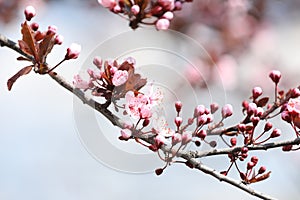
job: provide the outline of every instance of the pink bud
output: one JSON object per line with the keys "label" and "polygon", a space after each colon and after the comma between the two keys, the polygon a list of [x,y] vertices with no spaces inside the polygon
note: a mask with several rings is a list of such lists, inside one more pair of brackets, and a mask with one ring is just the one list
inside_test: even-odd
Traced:
{"label": "pink bud", "polygon": [[265,132],[269,131],[272,127],[273,126],[272,123],[268,122],[265,124],[264,130]]}
{"label": "pink bud", "polygon": [[256,114],[257,110],[257,105],[254,103],[250,103],[248,104],[247,113],[249,115]]}
{"label": "pink bud", "polygon": [[181,110],[182,106],[182,102],[181,101],[176,101],[175,103],[175,107],[178,114]]}
{"label": "pink bud", "polygon": [[227,103],[224,107],[223,105],[222,112],[222,117],[225,118],[226,118],[232,115],[233,113],[233,109],[232,105],[228,104]]}
{"label": "pink bud", "polygon": [[186,132],[182,134],[182,145],[184,145],[188,143],[192,140],[192,135],[189,133]]}
{"label": "pink bud", "polygon": [[250,170],[256,165],[252,162],[248,162],[247,165],[247,169]]}
{"label": "pink bud", "polygon": [[118,70],[114,73],[112,81],[113,85],[118,86],[119,86],[125,83],[128,79],[128,72],[125,70]]}
{"label": "pink bud", "polygon": [[157,135],[154,140],[155,140],[156,145],[159,147],[163,145],[163,143],[164,145],[166,140],[165,137],[161,135]]}
{"label": "pink bud", "polygon": [[33,31],[37,31],[39,27],[39,24],[34,22],[35,23],[33,23],[30,25]]}
{"label": "pink bud", "polygon": [[102,59],[99,57],[94,57],[93,62],[94,65],[97,66],[98,69],[101,69],[102,67]]}
{"label": "pink bud", "polygon": [[272,133],[270,137],[271,138],[275,138],[280,136],[281,134],[281,130],[276,128],[275,128]]}
{"label": "pink bud", "polygon": [[48,28],[47,35],[54,34],[56,34],[57,30],[57,27],[54,25],[50,25],[52,26],[48,26]]}
{"label": "pink bud", "polygon": [[207,115],[204,114],[202,115],[197,118],[198,126],[200,126],[207,123]]}
{"label": "pink bud", "polygon": [[300,90],[297,88],[293,88],[291,91],[291,98],[296,98],[300,96]]}
{"label": "pink bud", "polygon": [[57,35],[55,38],[55,44],[61,45],[63,43],[64,37],[61,35]]}
{"label": "pink bud", "polygon": [[258,117],[251,117],[251,119],[253,126],[257,126],[257,125],[260,120],[260,118]]}
{"label": "pink bud", "polygon": [[244,124],[238,124],[238,128],[240,132],[244,132],[246,129],[246,125]]}
{"label": "pink bud", "polygon": [[210,106],[210,112],[213,114],[218,110],[219,106],[217,103],[212,103]]}
{"label": "pink bud", "polygon": [[169,20],[172,20],[174,16],[173,12],[169,11],[167,12],[165,12],[162,17]]}
{"label": "pink bud", "polygon": [[83,80],[80,76],[81,75],[75,75],[74,78],[73,84],[75,88],[87,90],[85,89],[88,89],[90,86],[89,82]]}
{"label": "pink bud", "polygon": [[237,142],[237,139],[234,137],[230,139],[230,142],[232,146],[236,146]]}
{"label": "pink bud", "polygon": [[140,11],[140,7],[137,5],[133,5],[131,8],[131,12],[135,15],[137,15]]}
{"label": "pink bud", "polygon": [[242,105],[244,109],[248,109],[249,102],[245,100],[242,102]]}
{"label": "pink bud", "polygon": [[122,9],[119,5],[115,5],[112,9],[113,12],[117,14],[121,12],[122,10]]}
{"label": "pink bud", "polygon": [[262,174],[266,171],[266,167],[265,166],[261,166],[259,169],[258,174]]}
{"label": "pink bud", "polygon": [[257,158],[259,157],[253,156],[251,158],[251,163],[252,161],[255,166],[257,164],[259,159]]}
{"label": "pink bud", "polygon": [[145,127],[149,125],[150,123],[150,119],[149,118],[145,118],[143,122],[143,127]]}
{"label": "pink bud", "polygon": [[182,120],[183,121],[181,117],[176,117],[174,121],[175,121],[176,126],[178,127],[182,124]]}
{"label": "pink bud", "polygon": [[25,16],[27,21],[30,21],[36,14],[35,8],[32,6],[27,6],[24,11]]}
{"label": "pink bud", "polygon": [[259,107],[258,106],[257,111],[255,115],[255,116],[260,117],[263,115],[264,111],[262,107]]}
{"label": "pink bud", "polygon": [[275,84],[279,84],[278,83],[280,80],[281,76],[281,72],[277,70],[272,70],[269,74],[269,76]]}
{"label": "pink bud", "polygon": [[73,42],[67,50],[67,52],[65,56],[65,60],[74,59],[78,58],[79,55],[81,51],[81,46],[78,44],[74,43]]}
{"label": "pink bud", "polygon": [[285,121],[289,123],[291,123],[292,119],[290,113],[287,111],[283,111],[281,114],[281,118]]}
{"label": "pink bud", "polygon": [[116,5],[116,0],[98,0],[98,3],[102,5],[104,7],[111,9]]}
{"label": "pink bud", "polygon": [[181,134],[177,133],[175,133],[172,137],[172,145],[176,145],[177,143],[181,142],[182,138]]}
{"label": "pink bud", "polygon": [[207,124],[212,122],[213,120],[214,119],[212,114],[207,114],[207,123],[206,121]]}
{"label": "pink bud", "polygon": [[244,154],[248,153],[248,148],[246,147],[242,147],[241,150],[242,153]]}
{"label": "pink bud", "polygon": [[180,1],[176,1],[175,4],[175,10],[181,10],[182,8],[182,3]]}
{"label": "pink bud", "polygon": [[130,130],[128,129],[122,129],[121,131],[121,135],[124,140],[125,138],[125,140],[130,138],[131,136],[132,135]]}
{"label": "pink bud", "polygon": [[196,117],[204,114],[205,112],[205,106],[203,105],[198,105],[194,110],[194,117]]}
{"label": "pink bud", "polygon": [[207,135],[207,134],[206,130],[201,130],[195,135],[198,137],[202,139],[203,141]]}
{"label": "pink bud", "polygon": [[167,30],[168,29],[170,25],[170,21],[167,19],[162,18],[158,20],[157,19],[156,26],[157,30]]}
{"label": "pink bud", "polygon": [[262,96],[263,91],[262,91],[261,87],[254,87],[252,91],[252,93],[253,99],[257,99],[261,94]]}

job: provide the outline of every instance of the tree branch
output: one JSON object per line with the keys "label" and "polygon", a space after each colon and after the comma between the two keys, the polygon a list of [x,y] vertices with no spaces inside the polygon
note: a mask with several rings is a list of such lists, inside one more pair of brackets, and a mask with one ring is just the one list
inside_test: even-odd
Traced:
{"label": "tree branch", "polygon": [[[258,197],[262,199],[268,199],[272,200],[273,198],[252,189],[246,185],[239,181],[233,179],[229,177],[221,175],[220,173],[215,170],[208,167],[202,164],[194,158],[198,158],[206,156],[221,154],[225,154],[229,151],[238,151],[238,148],[234,149],[214,150],[210,152],[204,152],[203,154],[180,151],[178,152],[177,156],[182,158],[190,163],[197,169],[218,179],[218,180],[226,182],[249,193],[250,194]],[[86,96],[83,91],[75,88],[60,76],[54,72],[50,72],[49,76],[64,88],[75,95],[85,104],[96,110],[108,119],[112,124],[121,128],[123,127],[123,123],[121,119],[120,119],[108,110],[107,107],[101,104]],[[29,59],[34,61],[34,58],[21,50],[16,43],[10,40],[1,34],[0,35],[0,45],[10,48]],[[258,146],[252,150],[265,149],[272,148],[270,143],[269,145],[264,145]],[[165,152],[171,152],[171,149],[164,145],[160,148]],[[153,139],[145,138],[140,138],[143,140],[151,144],[153,143]],[[298,145],[300,143],[300,139],[296,141]],[[273,148],[278,147],[278,143],[276,147],[275,145]]]}
{"label": "tree branch", "polygon": [[[300,138],[295,138],[297,139],[291,140],[278,142],[262,144],[261,145],[247,146],[247,147],[249,151],[262,150],[266,150],[281,147],[289,145],[299,145],[300,143]],[[197,152],[195,153],[191,152],[193,158],[198,158],[211,156],[218,155],[228,154],[237,152],[242,151],[240,150],[244,147],[235,147],[233,148],[215,149],[214,149],[210,151],[205,151]]]}

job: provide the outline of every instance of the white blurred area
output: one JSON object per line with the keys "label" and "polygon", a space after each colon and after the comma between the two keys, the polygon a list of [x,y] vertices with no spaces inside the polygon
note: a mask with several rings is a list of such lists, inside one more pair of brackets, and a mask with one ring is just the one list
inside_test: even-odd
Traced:
{"label": "white blurred area", "polygon": [[[163,175],[157,177],[154,173],[140,174],[123,173],[107,167],[96,160],[88,153],[82,144],[75,128],[73,112],[73,96],[48,77],[32,73],[19,79],[13,87],[11,92],[7,91],[6,82],[16,71],[27,64],[15,61],[18,54],[6,48],[0,48],[0,125],[0,200],[33,200],[37,199],[50,200],[97,200],[101,199],[110,200],[129,199],[133,200],[172,199],[176,200],[183,199],[195,200],[202,199],[217,199],[247,200],[256,199],[248,194],[198,171],[190,169],[184,165],[174,164],[166,169]],[[72,81],[73,75],[77,74],[85,60],[96,46],[102,42],[129,29],[128,22],[104,9],[96,3],[89,4],[84,1],[70,1],[51,1],[37,8],[37,17],[33,20],[38,22],[44,31],[48,25],[56,24],[59,33],[65,37],[63,45],[54,48],[48,59],[48,63],[56,64],[64,55],[66,49],[73,41],[82,44],[82,52],[78,60],[72,60],[60,66],[57,71],[68,80]],[[256,58],[266,56],[279,57],[281,62],[273,63],[280,65],[285,81],[285,86],[295,86],[294,83],[300,83],[298,67],[300,63],[298,54],[299,50],[299,21],[287,19],[276,22],[271,30],[274,37],[271,42],[272,48],[260,44],[271,38],[262,36],[253,44],[251,56],[245,55],[238,73],[241,77],[248,76],[254,76],[253,81],[242,82],[242,77],[238,85],[248,89],[249,93],[243,96],[235,90],[226,91],[226,102],[235,105],[236,118],[228,121],[233,123],[239,120],[240,112],[240,102],[249,96],[252,87],[257,85],[265,77],[267,83],[267,74],[262,76],[255,73],[257,67],[264,67],[261,63],[254,65]],[[258,164],[267,166],[267,170],[272,170],[271,177],[266,181],[252,185],[252,187],[280,199],[298,199],[299,193],[299,170],[300,164],[299,153],[283,153],[279,150],[272,150],[267,152],[257,152],[261,159]],[[20,15],[9,24],[0,24],[0,32],[16,42],[21,37],[19,28],[24,16]],[[204,159],[203,163],[220,170],[225,170],[228,162],[227,158],[221,157]],[[273,10],[280,12],[281,8],[288,9],[283,2],[276,1]],[[283,133],[287,135],[291,133],[282,121]],[[113,51],[118,48],[119,44],[106,51]],[[119,132],[112,132],[117,140]],[[229,175],[235,175],[233,170]],[[279,14],[273,15],[282,18]]]}

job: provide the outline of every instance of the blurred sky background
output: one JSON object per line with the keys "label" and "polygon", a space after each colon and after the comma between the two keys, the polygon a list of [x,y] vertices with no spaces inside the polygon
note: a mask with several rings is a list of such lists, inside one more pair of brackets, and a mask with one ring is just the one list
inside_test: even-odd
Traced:
{"label": "blurred sky background", "polygon": [[[97,161],[86,149],[82,143],[78,133],[74,116],[73,96],[58,85],[47,76],[39,76],[33,73],[19,79],[11,91],[7,91],[6,82],[19,69],[27,64],[16,61],[17,54],[8,48],[0,48],[0,109],[0,200],[33,200],[37,199],[50,200],[97,200],[101,199],[110,200],[129,199],[133,200],[144,199],[187,199],[191,200],[204,199],[215,199],[219,198],[237,200],[241,199],[250,200],[256,198],[225,183],[221,183],[217,180],[196,170],[191,170],[183,165],[172,165],[159,178],[153,173],[134,174],[121,172],[110,168]],[[265,15],[266,28],[249,41],[249,48],[235,61],[237,66],[227,80],[235,79],[233,84],[225,85],[226,98],[220,97],[221,103],[227,102],[235,105],[235,117],[229,120],[228,124],[237,122],[241,113],[241,102],[249,97],[252,87],[260,85],[267,88],[267,92],[272,90],[272,83],[267,77],[269,69],[276,68],[282,71],[284,88],[293,87],[300,83],[299,74],[300,58],[299,54],[300,36],[300,21],[299,14],[300,4],[297,0],[291,1],[274,1],[268,0],[266,4]],[[55,48],[48,59],[48,63],[56,63],[64,56],[66,48],[74,41],[82,45],[82,52],[78,60],[70,60],[56,70],[69,81],[79,72],[83,64],[97,45],[118,34],[130,31],[127,21],[103,8],[95,1],[77,1],[65,0],[63,1],[20,1],[19,7],[13,11],[14,16],[9,23],[0,22],[0,32],[15,41],[21,38],[20,29],[20,24],[23,20],[23,6],[31,4],[35,5],[37,9],[37,15],[34,19],[44,31],[50,25],[57,25],[59,33],[65,37],[63,45]],[[264,165],[273,172],[268,180],[252,185],[252,187],[279,199],[298,199],[300,193],[299,189],[300,177],[299,169],[300,165],[299,153],[284,153],[280,150],[273,150],[266,152],[254,152],[261,157],[259,164]],[[203,159],[204,163],[221,171],[225,169],[228,162],[226,158],[217,157],[212,159]],[[283,130],[284,138],[290,138],[294,136],[289,128],[282,122],[275,121]],[[107,53],[121,47],[121,43],[107,49]],[[117,130],[110,133],[117,140],[119,134]],[[200,96],[200,102],[208,104],[205,98]],[[200,37],[197,33],[189,34],[195,38]],[[89,109],[84,104],[82,109]],[[0,0],[1,4],[7,0]],[[234,170],[230,175],[234,176]],[[211,86],[217,88],[221,86]]]}

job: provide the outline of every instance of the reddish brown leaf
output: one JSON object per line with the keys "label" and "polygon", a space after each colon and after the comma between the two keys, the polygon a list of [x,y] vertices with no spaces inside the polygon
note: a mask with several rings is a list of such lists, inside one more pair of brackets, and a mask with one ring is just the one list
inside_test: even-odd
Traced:
{"label": "reddish brown leaf", "polygon": [[33,66],[28,66],[23,68],[19,71],[7,81],[7,86],[9,91],[10,91],[13,85],[17,79],[23,75],[24,75],[28,74],[31,71],[32,67]]}
{"label": "reddish brown leaf", "polygon": [[39,61],[42,63],[44,63],[48,54],[50,53],[55,43],[55,36],[54,38],[55,34],[53,33],[46,35],[43,40],[39,43],[38,53]]}
{"label": "reddish brown leaf", "polygon": [[259,107],[263,107],[268,103],[269,99],[268,97],[263,97],[265,98],[261,98],[257,103],[258,108]]}
{"label": "reddish brown leaf", "polygon": [[22,27],[21,32],[23,36],[22,39],[27,45],[29,49],[30,52],[27,52],[31,55],[35,57],[34,58],[37,60],[38,59],[37,55],[37,51],[35,46],[35,42],[33,32],[31,28],[27,23],[28,22],[24,22],[24,24],[22,24]]}
{"label": "reddish brown leaf", "polygon": [[21,50],[26,53],[30,55],[32,55],[32,51],[31,50],[27,44],[28,43],[26,43],[22,40],[18,40],[18,43]]}
{"label": "reddish brown leaf", "polygon": [[31,60],[25,57],[24,57],[21,56],[16,59],[19,61],[31,61]]}
{"label": "reddish brown leaf", "polygon": [[147,82],[146,79],[141,78],[141,75],[140,74],[136,74],[134,73],[134,69],[130,69],[128,72],[129,75],[128,78],[127,82],[125,84],[125,91],[137,91],[141,89]]}

